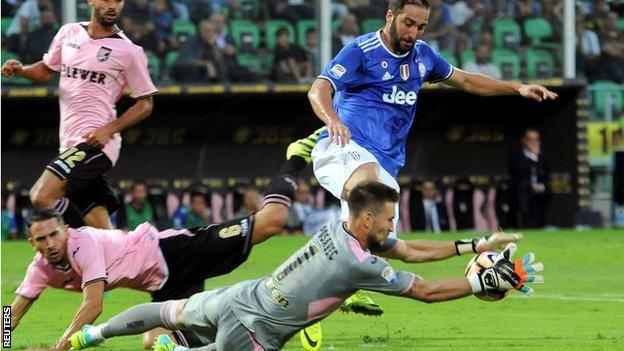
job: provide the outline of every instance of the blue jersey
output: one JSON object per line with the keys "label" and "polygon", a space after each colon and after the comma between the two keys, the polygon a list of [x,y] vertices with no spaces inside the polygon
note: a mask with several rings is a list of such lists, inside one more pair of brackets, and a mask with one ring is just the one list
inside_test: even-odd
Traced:
{"label": "blue jersey", "polygon": [[[417,41],[412,50],[403,55],[394,54],[386,47],[378,31],[363,35],[343,48],[339,53],[325,68],[319,76],[331,82],[335,91],[333,106],[341,120],[351,131],[352,139],[373,154],[384,169],[396,178],[400,169],[405,163],[405,149],[407,136],[414,119],[418,92],[425,82],[437,82],[450,78],[454,68],[435,50],[422,41]],[[327,138],[327,132],[323,132],[318,139]]]}

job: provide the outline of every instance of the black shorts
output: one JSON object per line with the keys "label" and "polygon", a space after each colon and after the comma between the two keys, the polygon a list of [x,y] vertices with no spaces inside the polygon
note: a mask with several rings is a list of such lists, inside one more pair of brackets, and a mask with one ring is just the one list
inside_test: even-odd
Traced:
{"label": "black shorts", "polygon": [[103,205],[108,209],[109,213],[115,212],[121,204],[115,192],[110,186],[104,175],[112,168],[112,162],[101,149],[89,146],[85,143],[80,143],[74,147],[65,151],[58,156],[47,165],[46,169],[55,174],[59,179],[67,181],[67,196],[81,211],[83,215],[87,214],[92,208],[99,205]]}
{"label": "black shorts", "polygon": [[167,265],[169,275],[166,282],[162,288],[152,293],[152,301],[156,302],[187,298],[196,293],[203,291],[205,279],[229,273],[246,261],[251,251],[251,237],[253,225],[253,215],[250,216],[226,221],[212,226],[189,229],[190,235],[183,233],[159,240],[159,245]]}

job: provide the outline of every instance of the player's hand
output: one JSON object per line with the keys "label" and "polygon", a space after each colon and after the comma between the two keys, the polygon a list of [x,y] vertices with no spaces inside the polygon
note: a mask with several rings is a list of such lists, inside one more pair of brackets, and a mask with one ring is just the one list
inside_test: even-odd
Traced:
{"label": "player's hand", "polygon": [[107,126],[103,126],[96,129],[85,135],[84,134],[85,143],[92,147],[103,148],[106,144],[112,137],[114,133],[108,130]]}
{"label": "player's hand", "polygon": [[510,243],[501,254],[493,266],[478,273],[478,275],[482,288],[486,290],[515,289],[524,293],[530,295],[535,291],[531,288],[523,284],[526,283],[541,283],[545,280],[542,275],[529,274],[532,273],[543,271],[543,262],[533,263],[535,259],[535,255],[530,253],[512,262],[511,258],[517,250],[516,243]]}
{"label": "player's hand", "polygon": [[345,125],[338,119],[334,120],[330,120],[327,124],[326,123],[330,142],[336,142],[341,146],[345,146],[349,142],[351,138],[351,134],[349,128]]}
{"label": "player's hand", "polygon": [[476,252],[481,253],[487,251],[497,251],[499,252],[503,250],[507,244],[518,241],[524,238],[521,233],[511,233],[497,232],[491,235],[483,237],[479,239],[476,244]]}
{"label": "player's hand", "polygon": [[13,77],[17,75],[22,71],[23,71],[23,66],[21,62],[13,59],[9,59],[3,64],[2,69],[2,75],[9,78]]}
{"label": "player's hand", "polygon": [[519,93],[521,96],[539,101],[548,100],[553,100],[557,98],[558,94],[554,93],[543,86],[534,84],[528,85],[521,85],[519,89]]}

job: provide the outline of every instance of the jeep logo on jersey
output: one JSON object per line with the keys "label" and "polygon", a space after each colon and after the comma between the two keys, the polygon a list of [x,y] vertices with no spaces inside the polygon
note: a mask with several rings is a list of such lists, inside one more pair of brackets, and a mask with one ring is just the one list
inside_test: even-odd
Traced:
{"label": "jeep logo on jersey", "polygon": [[105,47],[101,47],[97,54],[97,57],[98,61],[103,62],[108,60],[112,51],[112,49]]}
{"label": "jeep logo on jersey", "polygon": [[406,92],[398,89],[395,84],[392,88],[392,93],[389,95],[386,93],[383,94],[383,101],[389,103],[401,105],[407,104],[410,105],[414,105],[417,99],[417,95],[415,91],[410,91]]}
{"label": "jeep logo on jersey", "polygon": [[408,64],[402,64],[399,69],[401,78],[405,81],[409,78],[409,68]]}

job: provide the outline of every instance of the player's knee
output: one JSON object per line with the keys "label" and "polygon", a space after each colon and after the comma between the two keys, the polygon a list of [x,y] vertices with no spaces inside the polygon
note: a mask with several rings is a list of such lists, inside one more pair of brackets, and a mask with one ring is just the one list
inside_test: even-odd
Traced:
{"label": "player's knee", "polygon": [[379,182],[379,170],[377,165],[373,163],[368,163],[362,165],[355,170],[351,175],[347,181],[344,186],[343,195],[343,199],[347,198],[351,190],[360,183],[364,181],[374,180]]}
{"label": "player's knee", "polygon": [[144,333],[143,332],[142,341],[143,348],[147,350],[152,348],[154,341],[157,335],[153,331],[149,331]]}
{"label": "player's knee", "polygon": [[31,203],[34,207],[50,207],[54,205],[54,202],[58,199],[54,199],[44,193],[39,186],[34,186],[29,190],[29,195]]}

